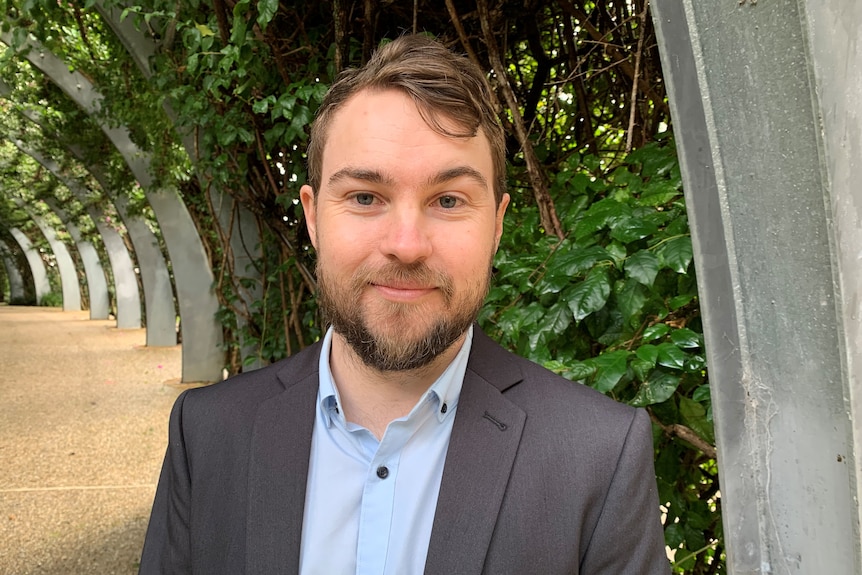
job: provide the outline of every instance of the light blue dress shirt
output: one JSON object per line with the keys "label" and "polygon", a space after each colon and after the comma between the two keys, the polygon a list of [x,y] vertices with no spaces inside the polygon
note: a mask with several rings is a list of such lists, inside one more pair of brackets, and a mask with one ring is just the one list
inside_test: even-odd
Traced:
{"label": "light blue dress shirt", "polygon": [[458,355],[406,416],[390,423],[380,441],[367,429],[346,421],[339,407],[339,395],[329,365],[332,329],[326,333],[320,357],[318,407],[313,432],[300,554],[300,575],[420,575],[424,569],[446,454],[472,342],[472,326]]}

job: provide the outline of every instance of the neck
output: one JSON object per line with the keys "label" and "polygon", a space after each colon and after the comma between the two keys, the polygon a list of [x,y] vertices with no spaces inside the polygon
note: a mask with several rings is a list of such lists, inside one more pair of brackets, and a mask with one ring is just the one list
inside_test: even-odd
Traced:
{"label": "neck", "polygon": [[466,333],[461,336],[444,352],[427,365],[414,370],[404,371],[381,371],[367,365],[357,355],[340,334],[334,332],[330,356],[330,369],[339,391],[343,413],[348,421],[365,427],[380,439],[391,421],[407,415],[423,395],[445,370],[461,349]]}

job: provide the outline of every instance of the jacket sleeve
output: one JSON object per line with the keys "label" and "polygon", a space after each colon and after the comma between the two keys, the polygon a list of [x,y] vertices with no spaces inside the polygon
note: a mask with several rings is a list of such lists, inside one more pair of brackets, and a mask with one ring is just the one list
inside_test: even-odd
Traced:
{"label": "jacket sleeve", "polygon": [[188,574],[192,573],[189,522],[191,491],[190,471],[187,458],[183,427],[183,407],[188,391],[178,397],[171,412],[169,428],[169,442],[159,480],[143,549],[139,575],[173,575]]}
{"label": "jacket sleeve", "polygon": [[671,572],[666,553],[654,470],[651,425],[647,413],[640,408],[636,413],[629,428],[600,517],[582,560],[580,574],[585,575],[665,575]]}

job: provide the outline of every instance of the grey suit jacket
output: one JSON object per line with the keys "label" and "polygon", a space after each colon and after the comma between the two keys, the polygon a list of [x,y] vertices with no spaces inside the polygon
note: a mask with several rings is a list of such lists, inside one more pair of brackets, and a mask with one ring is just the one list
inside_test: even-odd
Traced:
{"label": "grey suit jacket", "polygon": [[[424,571],[426,575],[668,574],[654,475],[651,427],[646,413],[613,401],[585,386],[571,382],[502,349],[477,328],[453,427]],[[188,390],[179,397],[170,417],[169,442],[141,560],[141,574],[297,574],[308,464],[317,396],[319,344],[285,360],[209,387]]]}

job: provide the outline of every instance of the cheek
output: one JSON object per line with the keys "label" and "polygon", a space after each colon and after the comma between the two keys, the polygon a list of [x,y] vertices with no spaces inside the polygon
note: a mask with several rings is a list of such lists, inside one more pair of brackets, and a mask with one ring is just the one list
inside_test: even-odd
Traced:
{"label": "cheek", "polygon": [[347,268],[353,268],[366,259],[371,252],[373,246],[368,234],[346,226],[322,226],[318,226],[317,248],[318,256],[325,265],[333,269],[336,273]]}

